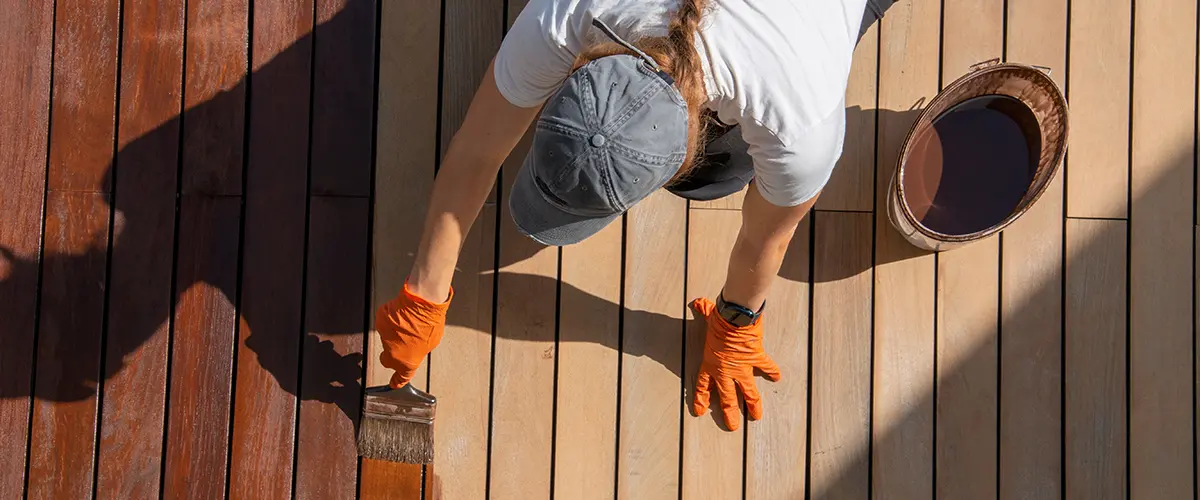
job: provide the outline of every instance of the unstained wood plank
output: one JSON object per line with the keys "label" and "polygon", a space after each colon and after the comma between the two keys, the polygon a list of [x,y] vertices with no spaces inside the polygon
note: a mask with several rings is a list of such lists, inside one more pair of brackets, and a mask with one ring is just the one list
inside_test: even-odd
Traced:
{"label": "unstained wood plank", "polygon": [[175,195],[179,156],[184,14],[183,1],[125,4],[123,18],[118,147],[115,163],[107,172],[120,196],[107,202],[115,208],[109,289],[104,382],[99,445],[96,497],[106,499],[157,497],[161,484],[167,361],[173,299],[172,283],[175,235]]}
{"label": "unstained wood plank", "polygon": [[254,10],[251,94],[247,172],[240,320],[230,464],[229,495],[236,498],[289,498],[292,494],[296,415],[305,263],[309,127],[309,84],[311,73],[313,16],[312,1],[258,4]]}
{"label": "unstained wood plank", "polygon": [[1127,432],[1126,412],[1127,392],[1127,288],[1126,266],[1127,222],[1111,220],[1067,219],[1066,224],[1066,322],[1065,341],[1066,377],[1064,389],[1065,399],[1065,491],[1067,499],[1125,499],[1128,485],[1126,454]]}
{"label": "unstained wood plank", "polygon": [[[999,492],[1002,498],[1027,497],[1056,497],[1061,495],[1062,459],[1061,447],[1045,446],[1062,440],[1063,243],[1063,175],[1061,171],[1051,182],[1035,205],[1004,231],[1001,241],[1000,416]],[[1007,16],[1007,56],[1010,61],[1051,67],[1050,75],[1063,89],[1067,49],[1067,0],[1009,0]]]}
{"label": "unstained wood plank", "polygon": [[1196,3],[1184,0],[1142,0],[1135,4],[1132,155],[1130,229],[1130,371],[1129,446],[1131,498],[1186,498],[1194,495],[1193,363],[1194,332],[1193,289],[1193,224],[1196,99]]}
{"label": "unstained wood plank", "polygon": [[561,286],[559,312],[558,366],[555,431],[554,498],[613,499],[615,488],[618,365],[620,353],[618,343],[619,332],[623,233],[621,218],[581,243],[562,248]]}
{"label": "unstained wood plank", "polygon": [[[737,432],[730,432],[728,423],[724,421],[721,405],[728,403],[719,398],[715,379],[710,394],[711,404],[706,415],[697,417],[690,412],[704,347],[707,325],[704,319],[691,310],[688,323],[685,350],[684,379],[687,397],[685,401],[689,408],[683,421],[682,494],[684,499],[705,498],[730,498],[740,495],[742,490],[744,430],[744,408],[738,410]],[[689,299],[704,297],[714,301],[724,285],[729,258],[742,222],[742,212],[731,210],[697,210],[689,212],[686,292]],[[760,384],[770,383],[764,380]]]}
{"label": "unstained wood plank", "polygon": [[[872,274],[871,270],[872,218],[869,214],[819,212],[815,215],[813,279],[813,324],[811,344],[811,414],[809,428],[811,442],[808,491],[812,498],[847,499],[867,499],[870,486],[871,392],[871,334]],[[775,498],[804,498],[797,492],[781,492]]]}
{"label": "unstained wood plank", "polygon": [[237,316],[236,295],[241,200],[236,197],[215,197],[200,195],[185,195],[180,198],[178,240],[178,255],[176,261],[176,301],[169,371],[167,434],[162,497],[167,498],[219,498],[225,489],[231,396],[232,364]]}
{"label": "unstained wood plank", "polygon": [[1070,84],[1068,92],[1071,106],[1070,159],[1070,173],[1066,180],[1067,215],[1073,217],[1098,217],[1125,218],[1128,214],[1127,200],[1129,172],[1129,158],[1131,35],[1133,29],[1132,0],[1090,0],[1071,3],[1069,35]]}
{"label": "unstained wood plank", "polygon": [[873,211],[874,193],[877,105],[877,87],[880,24],[877,20],[864,34],[855,49],[845,96],[846,129],[842,155],[815,206],[817,210]]}
{"label": "unstained wood plank", "polygon": [[[47,197],[44,256],[40,304],[36,380],[30,442],[28,498],[82,498],[91,496],[100,367],[108,241],[107,226],[110,210],[101,193],[78,193],[50,190]],[[77,254],[70,250],[81,247],[90,249]]]}
{"label": "unstained wood plank", "polygon": [[[936,410],[936,495],[947,498],[982,498],[996,491],[997,412],[999,269],[999,238],[994,237],[939,254],[937,263]],[[1002,56],[1003,52],[1004,0],[964,0],[944,3],[942,41],[942,87],[970,72],[970,65]]]}
{"label": "unstained wood plank", "polygon": [[680,421],[683,410],[680,399],[682,362],[687,202],[661,189],[633,207],[627,214],[625,279],[620,380],[617,492],[620,499],[677,498],[679,493],[680,441]]}
{"label": "unstained wood plank", "polygon": [[934,430],[933,426],[935,258],[911,245],[891,226],[883,211],[888,207],[886,194],[905,138],[915,117],[915,111],[906,111],[927,102],[937,93],[940,37],[940,3],[936,0],[902,0],[890,8],[881,25],[879,146],[876,183],[877,197],[874,309],[874,354],[872,430],[872,491],[875,496],[890,498],[927,498],[933,495]]}

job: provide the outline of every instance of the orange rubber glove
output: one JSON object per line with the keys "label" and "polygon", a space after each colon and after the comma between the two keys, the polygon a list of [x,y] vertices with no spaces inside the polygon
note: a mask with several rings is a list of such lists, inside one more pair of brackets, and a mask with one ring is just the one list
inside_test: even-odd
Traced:
{"label": "orange rubber glove", "polygon": [[711,385],[715,382],[727,429],[735,432],[740,426],[741,420],[735,387],[741,391],[745,400],[749,418],[753,420],[761,419],[763,412],[761,397],[754,380],[754,369],[759,368],[773,382],[781,379],[780,369],[764,351],[762,345],[763,330],[761,317],[753,324],[743,327],[737,327],[730,324],[716,312],[716,305],[706,297],[693,300],[692,307],[707,319],[707,328],[704,350],[693,399],[693,411],[698,416],[705,414],[709,406]]}
{"label": "orange rubber glove", "polygon": [[450,289],[448,298],[442,303],[433,303],[411,292],[406,282],[400,294],[379,308],[376,314],[376,328],[380,335],[383,347],[380,357],[382,365],[395,371],[390,380],[390,387],[395,388],[403,387],[412,379],[417,369],[428,353],[438,346],[443,336],[446,322],[446,313],[453,295],[453,288]]}

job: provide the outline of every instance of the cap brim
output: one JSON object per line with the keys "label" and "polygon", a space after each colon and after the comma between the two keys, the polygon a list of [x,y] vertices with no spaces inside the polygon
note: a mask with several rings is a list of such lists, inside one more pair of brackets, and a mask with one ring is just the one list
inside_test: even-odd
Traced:
{"label": "cap brim", "polygon": [[545,199],[536,185],[529,162],[531,158],[527,157],[518,174],[509,197],[509,206],[511,215],[519,231],[542,244],[553,246],[563,246],[578,243],[602,230],[619,217],[620,213],[599,217],[582,216],[564,211]]}

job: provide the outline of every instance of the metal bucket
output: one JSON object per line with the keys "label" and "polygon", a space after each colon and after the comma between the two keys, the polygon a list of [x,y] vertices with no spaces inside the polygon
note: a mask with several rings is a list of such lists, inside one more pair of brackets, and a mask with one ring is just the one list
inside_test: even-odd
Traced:
{"label": "metal bucket", "polygon": [[[911,243],[920,248],[933,251],[946,250],[988,237],[1000,231],[1015,221],[1037,201],[1055,175],[1065,154],[1068,128],[1068,108],[1061,91],[1048,75],[1049,69],[1013,63],[1000,64],[995,60],[975,65],[973,71],[949,85],[933,99],[916,120],[906,138],[888,190],[888,216],[893,226]],[[909,162],[914,160],[914,140],[931,131],[931,127],[944,113],[969,100],[984,96],[1005,96],[1013,98],[1030,111],[1036,119],[1036,126],[1022,127],[1023,133],[1032,145],[1034,139],[1040,143],[1040,152],[1031,146],[1029,166],[1036,165],[1024,194],[1006,216],[987,221],[986,227],[962,233],[940,231],[926,226],[914,213],[911,201],[906,195],[905,175],[928,175],[920,171],[925,165]]]}

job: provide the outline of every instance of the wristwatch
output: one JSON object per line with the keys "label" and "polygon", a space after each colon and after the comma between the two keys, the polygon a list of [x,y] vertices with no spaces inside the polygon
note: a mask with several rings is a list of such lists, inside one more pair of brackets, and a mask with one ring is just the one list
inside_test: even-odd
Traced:
{"label": "wristwatch", "polygon": [[725,301],[722,293],[718,295],[716,306],[718,314],[728,323],[737,327],[742,327],[754,324],[761,315],[765,307],[765,301],[757,312],[743,306]]}

